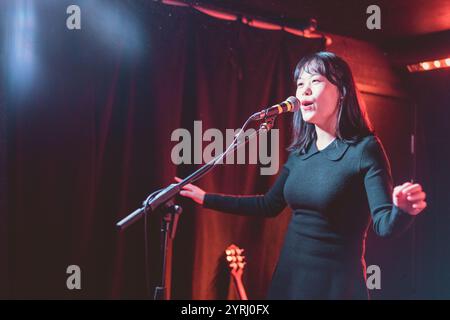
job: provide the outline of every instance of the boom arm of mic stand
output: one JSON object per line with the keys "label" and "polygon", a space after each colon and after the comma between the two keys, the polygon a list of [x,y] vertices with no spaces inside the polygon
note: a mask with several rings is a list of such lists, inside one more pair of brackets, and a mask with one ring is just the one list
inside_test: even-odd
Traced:
{"label": "boom arm of mic stand", "polygon": [[229,153],[235,150],[242,145],[248,142],[253,136],[258,135],[263,131],[267,132],[272,128],[276,115],[265,119],[256,133],[254,133],[244,142],[232,145],[232,148],[228,148],[225,152],[218,156],[178,183],[170,185],[161,191],[154,197],[150,197],[144,201],[143,207],[136,210],[118,222],[116,226],[123,230],[135,222],[148,210],[155,211],[157,208],[176,196],[181,190],[183,186],[193,182],[201,178],[215,166],[220,159],[225,157]]}

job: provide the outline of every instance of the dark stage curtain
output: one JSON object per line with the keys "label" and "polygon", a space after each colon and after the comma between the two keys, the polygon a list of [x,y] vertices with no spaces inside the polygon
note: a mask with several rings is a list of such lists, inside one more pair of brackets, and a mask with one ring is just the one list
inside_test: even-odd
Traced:
{"label": "dark stage curtain", "polygon": [[[3,272],[2,289],[8,298],[148,298],[159,278],[159,219],[155,214],[149,217],[149,291],[146,285],[144,250],[144,225],[142,220],[120,234],[114,224],[139,206],[149,193],[172,182],[175,175],[185,177],[199,165],[173,165],[170,152],[177,142],[171,141],[171,133],[177,128],[187,128],[192,134],[194,120],[201,120],[203,129],[216,128],[222,131],[239,128],[248,116],[263,107],[282,101],[295,92],[292,75],[296,62],[306,54],[323,49],[323,40],[299,38],[284,32],[255,29],[239,23],[217,20],[187,8],[172,7],[153,2],[91,1],[40,1],[27,8],[33,12],[35,23],[27,26],[25,40],[32,59],[26,67],[27,79],[19,76],[8,57],[13,56],[15,28],[12,18],[17,1],[2,5],[5,20],[3,34],[2,77],[2,116],[6,115],[6,142],[2,148],[2,167],[7,173],[7,208],[1,212],[2,244],[1,263]],[[184,199],[178,199],[184,210],[180,219],[173,249],[172,297],[176,299],[203,299],[236,298],[222,253],[231,242],[245,248],[248,263],[243,280],[252,299],[264,298],[279,251],[289,216],[288,210],[275,219],[259,219],[227,215],[203,209]],[[221,165],[197,184],[211,192],[251,194],[266,192],[276,176],[260,176],[260,165]],[[280,131],[280,167],[286,158],[285,147],[290,138],[290,114],[276,120]],[[82,10],[82,30],[68,30],[65,25],[67,5],[79,4]],[[77,264],[81,269],[81,290],[68,290],[66,267]]]}
{"label": "dark stage curtain", "polygon": [[450,159],[449,125],[450,117],[450,71],[449,68],[410,74],[406,79],[417,106],[418,155],[417,176],[423,182],[427,192],[429,206],[417,225],[416,248],[416,297],[426,299],[450,299],[450,294],[450,248],[448,244],[450,240],[450,188],[449,184],[450,178],[450,171],[449,167]]}

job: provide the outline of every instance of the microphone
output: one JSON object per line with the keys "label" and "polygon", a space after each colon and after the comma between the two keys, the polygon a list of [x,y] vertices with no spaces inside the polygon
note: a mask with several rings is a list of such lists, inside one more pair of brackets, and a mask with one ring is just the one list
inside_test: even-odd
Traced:
{"label": "microphone", "polygon": [[295,112],[299,110],[301,105],[299,100],[295,97],[293,96],[288,97],[285,101],[261,111],[254,114],[249,118],[252,120],[259,120],[264,118],[273,116],[288,112]]}

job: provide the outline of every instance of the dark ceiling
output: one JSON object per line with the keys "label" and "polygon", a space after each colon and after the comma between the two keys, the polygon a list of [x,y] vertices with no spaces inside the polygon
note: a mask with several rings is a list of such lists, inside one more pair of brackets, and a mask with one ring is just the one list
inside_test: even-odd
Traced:
{"label": "dark ceiling", "polygon": [[[411,63],[438,58],[448,57],[450,53],[450,0],[292,0],[197,0],[193,1],[186,0],[186,2],[206,4],[213,7],[249,15],[253,17],[261,17],[291,26],[296,24],[303,25],[311,18],[317,19],[319,31],[345,36],[370,42],[380,47],[389,56],[392,64],[400,66]],[[381,12],[381,30],[369,30],[366,26],[366,22],[370,14],[366,13],[368,5],[379,5]]]}
{"label": "dark ceiling", "polygon": [[[251,14],[255,14],[264,17],[285,19],[291,21],[313,18],[317,18],[319,30],[351,37],[381,44],[403,38],[409,38],[442,31],[450,30],[450,0],[340,0],[216,0],[205,1],[218,7],[232,9]],[[370,4],[377,4],[381,10],[381,30],[369,30],[366,26],[366,21],[369,15],[365,11]]]}

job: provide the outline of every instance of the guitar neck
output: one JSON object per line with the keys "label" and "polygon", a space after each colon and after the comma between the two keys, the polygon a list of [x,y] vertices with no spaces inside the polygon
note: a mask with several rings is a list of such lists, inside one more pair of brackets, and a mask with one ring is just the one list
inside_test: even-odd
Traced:
{"label": "guitar neck", "polygon": [[246,292],[246,291],[242,282],[242,278],[237,276],[233,276],[234,282],[236,286],[240,300],[248,300],[248,298]]}

